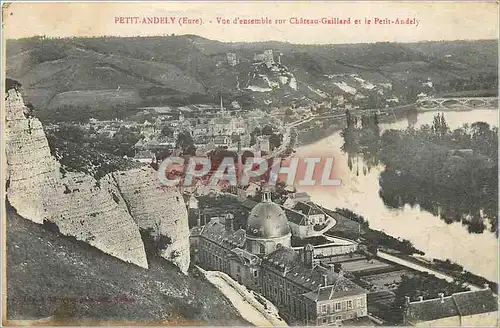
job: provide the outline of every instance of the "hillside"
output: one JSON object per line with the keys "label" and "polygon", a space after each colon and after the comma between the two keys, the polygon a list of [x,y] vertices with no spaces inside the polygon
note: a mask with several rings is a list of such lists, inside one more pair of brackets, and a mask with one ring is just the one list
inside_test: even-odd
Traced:
{"label": "hillside", "polygon": [[228,300],[213,286],[193,271],[188,277],[180,273],[176,267],[162,260],[150,260],[151,264],[149,270],[125,263],[86,244],[44,229],[39,225],[24,219],[9,210],[6,222],[7,238],[6,250],[7,268],[7,308],[6,319],[11,320],[28,320],[52,317],[60,323],[101,324],[105,321],[139,321],[145,323],[184,325],[249,325],[239,315]]}
{"label": "hillside", "polygon": [[[386,92],[380,84],[392,83],[394,96],[404,98],[408,96],[407,86],[413,85],[412,93],[418,92],[423,82],[429,79],[446,91],[450,91],[448,82],[455,79],[462,80],[478,76],[488,80],[489,88],[496,88],[489,81],[494,81],[497,76],[497,44],[496,40],[474,41],[430,42],[412,44],[386,43],[336,45],[296,45],[278,42],[246,43],[223,43],[191,35],[158,37],[112,37],[49,39],[39,37],[7,41],[7,76],[22,81],[26,99],[40,112],[36,115],[44,120],[48,112],[73,106],[96,112],[125,107],[134,110],[137,106],[162,105],[217,101],[219,95],[223,94],[228,105],[233,100],[237,100],[249,109],[263,103],[274,106],[284,103],[320,101],[333,95],[347,93],[340,85],[347,84],[363,97]],[[273,50],[274,64],[264,65],[260,56],[268,49]],[[234,53],[234,63],[229,60],[228,53]],[[374,86],[369,88],[361,80]],[[354,80],[354,73],[360,80]]]}

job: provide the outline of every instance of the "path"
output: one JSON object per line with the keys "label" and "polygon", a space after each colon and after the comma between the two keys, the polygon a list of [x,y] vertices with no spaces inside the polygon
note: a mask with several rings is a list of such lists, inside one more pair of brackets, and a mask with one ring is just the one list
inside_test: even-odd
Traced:
{"label": "path", "polygon": [[[244,319],[257,326],[277,326],[284,327],[288,325],[276,314],[267,312],[261,304],[254,298],[252,294],[243,287],[237,289],[231,285],[230,280],[231,278],[222,272],[214,271],[206,271],[198,267],[199,270],[204,274],[208,281],[214,285],[231,301],[233,305]],[[238,284],[234,281],[232,281],[234,285]]]}
{"label": "path", "polygon": [[[416,263],[407,260],[378,250],[376,255],[381,258],[389,261],[421,272],[425,272],[431,274],[440,279],[443,279],[449,282],[454,282],[455,278],[451,276]],[[467,283],[465,283],[464,286],[469,287],[471,291],[476,291],[482,289],[477,286]]]}

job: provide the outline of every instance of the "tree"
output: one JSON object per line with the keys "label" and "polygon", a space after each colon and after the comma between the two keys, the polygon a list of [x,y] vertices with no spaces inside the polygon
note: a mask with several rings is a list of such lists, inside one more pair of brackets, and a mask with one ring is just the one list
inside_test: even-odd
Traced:
{"label": "tree", "polygon": [[272,135],[274,130],[272,126],[271,125],[267,125],[263,127],[262,132],[263,135]]}
{"label": "tree", "polygon": [[443,114],[438,114],[434,116],[433,123],[431,127],[431,129],[436,137],[439,139],[443,139],[449,131],[449,128]]}
{"label": "tree", "polygon": [[196,149],[195,144],[194,146],[194,141],[189,131],[183,131],[178,134],[178,135],[176,143],[176,147],[182,150],[183,153],[188,154],[193,154]]}
{"label": "tree", "polygon": [[418,113],[416,107],[411,109],[410,108],[407,112],[407,114],[408,126],[411,127],[415,127],[413,126],[417,123],[418,117]]}
{"label": "tree", "polygon": [[5,92],[7,93],[10,89],[14,89],[17,91],[21,89],[22,85],[21,83],[15,80],[8,78],[6,78],[5,83]]}
{"label": "tree", "polygon": [[146,229],[140,229],[140,232],[147,254],[155,257],[157,256],[161,256],[162,251],[166,249],[172,242],[170,237],[161,234],[158,230],[158,222],[155,222],[154,227],[150,227]]}
{"label": "tree", "polygon": [[172,137],[174,132],[168,125],[167,125],[163,126],[163,127],[161,131],[161,133],[163,136]]}
{"label": "tree", "polygon": [[278,148],[281,146],[283,138],[283,135],[281,134],[272,133],[269,139],[270,147],[271,145],[271,150],[275,150],[273,149]]}

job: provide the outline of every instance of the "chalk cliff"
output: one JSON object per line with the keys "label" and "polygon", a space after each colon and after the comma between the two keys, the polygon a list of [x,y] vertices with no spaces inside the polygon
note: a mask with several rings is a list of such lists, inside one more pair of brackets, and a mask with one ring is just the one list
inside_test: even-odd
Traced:
{"label": "chalk cliff", "polygon": [[185,273],[190,265],[188,214],[181,195],[177,190],[167,189],[160,184],[155,171],[148,167],[143,168],[133,169],[123,172],[116,172],[112,173],[121,194],[127,205],[129,211],[140,228],[145,229],[151,228],[154,234],[159,234],[167,236],[171,239],[171,244],[163,251],[161,255],[175,264]]}
{"label": "chalk cliff", "polygon": [[21,96],[16,90],[10,89],[6,95],[6,124],[7,192],[7,200],[17,211],[20,216],[40,224],[47,220],[55,223],[62,234],[72,236],[122,260],[147,268],[147,259],[139,228],[151,227],[158,233],[168,236],[173,241],[161,255],[173,261],[185,273],[189,266],[189,250],[187,213],[180,194],[176,191],[166,191],[161,189],[151,168],[143,168],[120,172],[109,173],[99,180],[85,173],[69,172],[62,176],[59,162],[51,155],[49,145],[41,124],[37,118],[31,116],[24,104]]}

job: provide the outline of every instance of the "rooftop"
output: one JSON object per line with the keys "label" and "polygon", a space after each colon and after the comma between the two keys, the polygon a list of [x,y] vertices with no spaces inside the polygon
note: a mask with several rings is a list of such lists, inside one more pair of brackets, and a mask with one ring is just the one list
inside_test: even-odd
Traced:
{"label": "rooftop", "polygon": [[[308,267],[301,261],[299,253],[292,249],[283,247],[276,250],[268,255],[263,257],[263,264],[271,266],[276,270],[281,272],[282,275],[297,284],[302,286],[311,291],[311,295],[307,294],[305,296],[312,300],[316,300],[318,296],[318,290],[322,290],[322,295],[328,293],[325,288],[329,288],[328,296],[331,294],[332,286],[334,289],[334,295],[338,295],[342,293],[346,295],[353,295],[366,292],[366,291],[340,274],[333,272],[333,268],[327,268],[320,265],[315,265]],[[324,286],[326,276],[327,287]]]}
{"label": "rooftop", "polygon": [[245,230],[241,229],[234,231],[230,231],[226,230],[224,222],[221,222],[220,218],[218,219],[213,219],[208,223],[204,226],[200,234],[204,237],[222,246],[227,246],[228,248],[237,247],[243,247],[245,242]]}
{"label": "rooftop", "polygon": [[281,206],[269,200],[267,201],[263,201],[254,206],[248,217],[246,231],[248,236],[260,238],[276,238],[285,236],[291,233],[288,223],[287,217]]}
{"label": "rooftop", "polygon": [[289,198],[295,199],[300,198],[305,198],[310,199],[310,195],[306,192],[295,192],[297,193],[293,193],[289,195]]}
{"label": "rooftop", "polygon": [[414,323],[426,321],[430,321],[455,316],[465,316],[498,311],[498,305],[497,300],[489,288],[477,291],[470,291],[458,293],[441,298],[410,302],[408,306],[407,320]]}
{"label": "rooftop", "polygon": [[151,159],[155,156],[154,155],[152,152],[148,151],[138,151],[134,157],[136,159]]}
{"label": "rooftop", "polygon": [[316,291],[314,291],[304,294],[304,296],[314,301],[324,301],[342,297],[346,296],[362,294],[367,293],[367,291],[348,279],[343,276],[339,274],[335,274],[333,281],[329,285],[325,287],[321,287]]}
{"label": "rooftop", "polygon": [[232,250],[235,255],[240,259],[240,262],[250,265],[256,265],[260,264],[261,260],[258,256],[247,251],[243,249],[237,248],[236,248]]}
{"label": "rooftop", "polygon": [[305,202],[299,201],[293,208],[293,210],[300,212],[308,216],[310,215],[321,214],[325,214],[323,210],[318,207],[317,205],[312,202]]}
{"label": "rooftop", "polygon": [[281,206],[284,211],[287,218],[290,222],[300,225],[305,225],[306,223],[306,218],[305,214],[303,214],[295,210],[288,208],[284,206]]}

